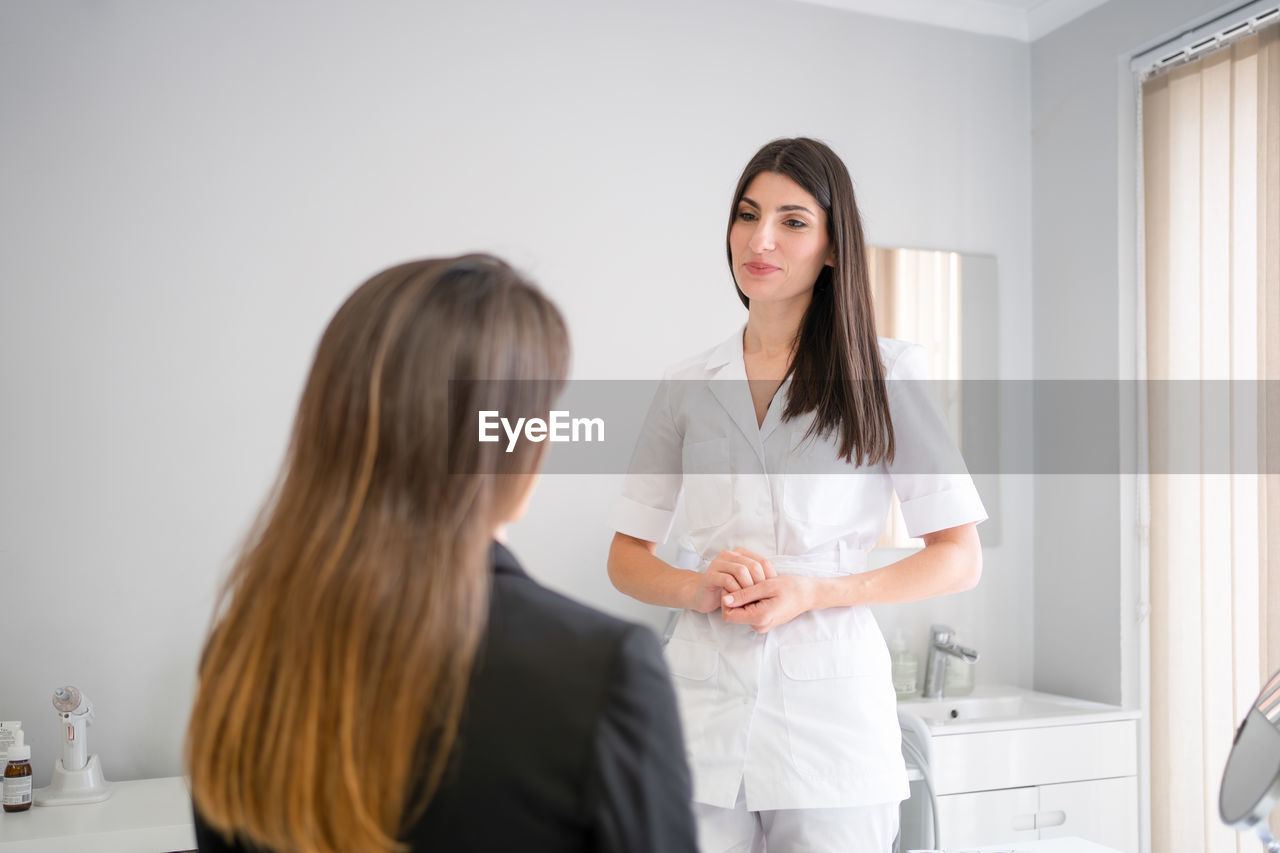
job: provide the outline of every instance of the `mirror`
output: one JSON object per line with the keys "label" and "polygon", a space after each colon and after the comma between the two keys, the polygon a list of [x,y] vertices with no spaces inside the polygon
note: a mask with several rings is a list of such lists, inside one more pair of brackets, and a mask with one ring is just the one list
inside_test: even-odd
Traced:
{"label": "mirror", "polygon": [[1267,824],[1267,818],[1280,800],[1280,671],[1277,671],[1262,690],[1238,730],[1223,773],[1219,801],[1220,816],[1224,823],[1241,832],[1253,830],[1260,836],[1268,853],[1280,853],[1280,844],[1273,836]]}
{"label": "mirror", "polygon": [[[937,404],[966,460],[991,460],[997,458],[999,416],[997,393],[999,373],[997,270],[995,257],[936,250],[870,247],[868,261],[879,335],[922,344],[929,353],[930,378],[937,381]],[[1000,539],[998,482],[995,471],[976,470],[970,461],[970,472],[990,518],[977,527],[983,545],[997,545]],[[909,537],[895,496],[885,532],[877,543],[877,547],[923,547],[922,540]]]}

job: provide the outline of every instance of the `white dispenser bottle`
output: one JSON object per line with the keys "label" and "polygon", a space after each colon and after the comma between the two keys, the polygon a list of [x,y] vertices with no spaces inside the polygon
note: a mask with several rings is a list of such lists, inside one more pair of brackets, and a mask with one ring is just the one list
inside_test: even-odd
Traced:
{"label": "white dispenser bottle", "polygon": [[919,668],[918,659],[908,648],[903,630],[899,629],[895,631],[890,647],[892,679],[898,700],[915,698],[919,692],[918,674]]}

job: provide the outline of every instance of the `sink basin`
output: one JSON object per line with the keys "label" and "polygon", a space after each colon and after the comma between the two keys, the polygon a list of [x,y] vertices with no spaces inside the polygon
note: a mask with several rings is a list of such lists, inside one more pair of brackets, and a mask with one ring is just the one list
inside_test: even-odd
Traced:
{"label": "sink basin", "polygon": [[1110,705],[1010,687],[983,686],[976,689],[971,696],[934,700],[914,699],[898,702],[899,712],[911,714],[920,719],[933,735],[1088,723],[1137,718],[1141,713]]}

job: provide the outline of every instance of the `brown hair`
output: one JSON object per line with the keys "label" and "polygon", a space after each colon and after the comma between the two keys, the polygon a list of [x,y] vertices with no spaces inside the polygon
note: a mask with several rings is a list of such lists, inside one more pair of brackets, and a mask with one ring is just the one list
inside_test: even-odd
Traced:
{"label": "brown hair", "polygon": [[205,821],[224,835],[277,851],[390,850],[437,790],[454,742],[475,656],[487,623],[490,576],[488,553],[494,529],[516,509],[540,463],[542,445],[478,442],[477,412],[547,413],[568,372],[567,330],[557,308],[501,260],[482,254],[401,264],[371,277],[346,300],[324,332],[305,386],[282,473],[223,590],[217,617],[204,649],[185,751],[194,802]]}
{"label": "brown hair", "polygon": [[863,230],[850,175],[840,158],[824,143],[809,138],[777,139],[765,145],[752,157],[739,179],[730,209],[726,248],[739,299],[749,308],[750,300],[737,284],[729,238],[742,197],[751,181],[763,171],[784,175],[806,190],[826,211],[828,237],[834,250],[834,266],[824,266],[818,277],[796,341],[790,371],[792,381],[783,417],[788,420],[811,411],[816,414],[805,439],[838,432],[840,457],[847,461],[872,465],[894,459],[894,439],[882,364],[879,355]]}

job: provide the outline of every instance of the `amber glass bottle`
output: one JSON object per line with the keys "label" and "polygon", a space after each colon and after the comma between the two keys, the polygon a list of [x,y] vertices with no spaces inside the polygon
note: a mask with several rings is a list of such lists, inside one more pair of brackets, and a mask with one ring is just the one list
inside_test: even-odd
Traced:
{"label": "amber glass bottle", "polygon": [[5,765],[3,784],[3,808],[5,812],[18,812],[28,810],[32,804],[32,769],[30,763],[30,747],[25,745],[9,747],[8,759]]}

